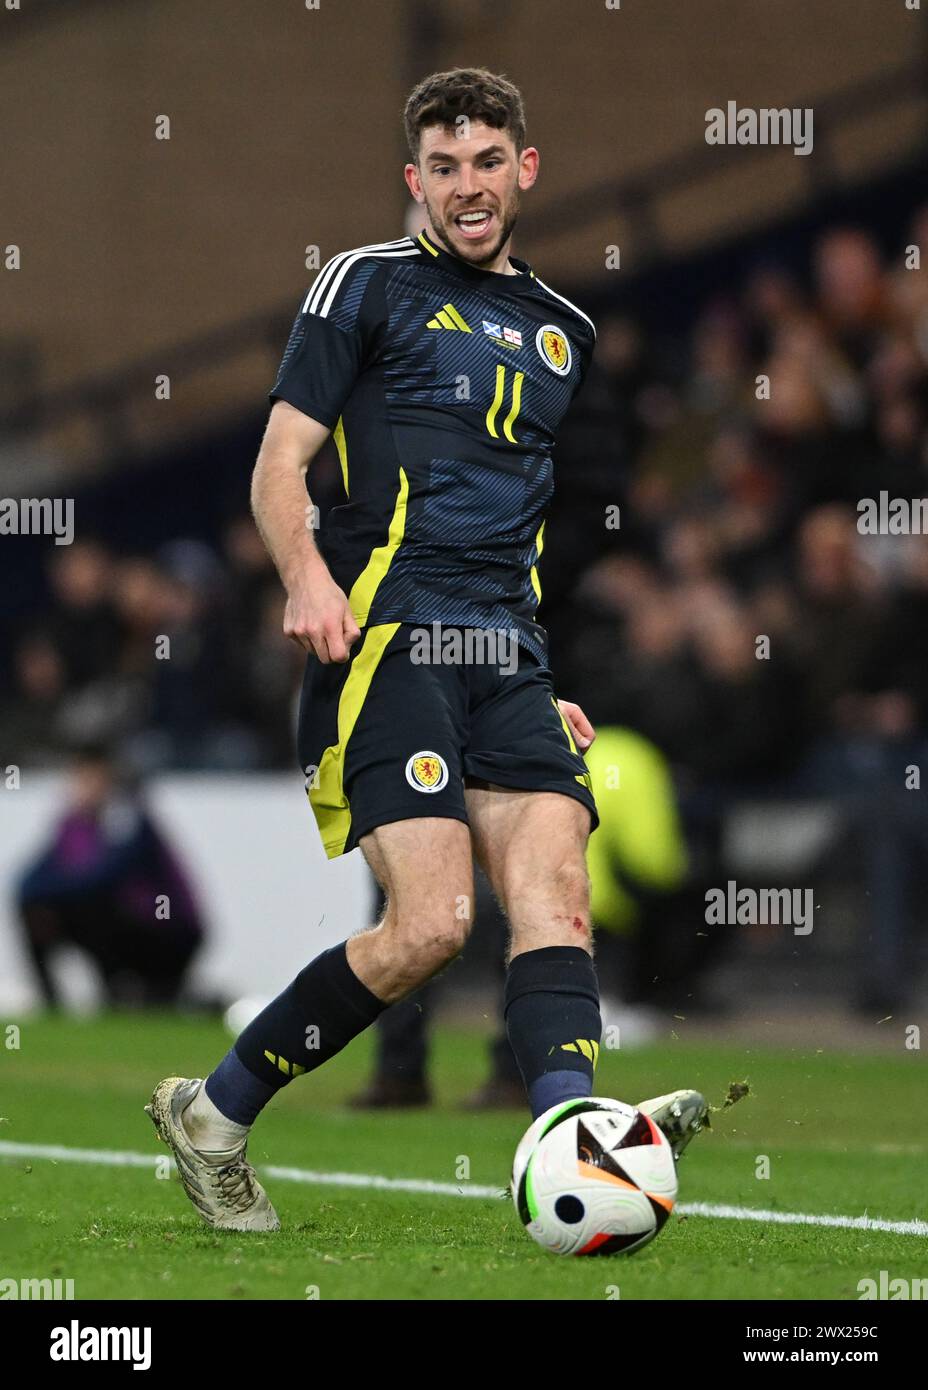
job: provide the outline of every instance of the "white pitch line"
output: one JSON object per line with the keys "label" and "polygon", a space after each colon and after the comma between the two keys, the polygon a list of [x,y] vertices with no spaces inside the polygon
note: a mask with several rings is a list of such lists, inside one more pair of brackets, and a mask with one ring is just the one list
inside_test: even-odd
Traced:
{"label": "white pitch line", "polygon": [[[765,1222],[772,1224],[816,1226],[928,1237],[928,1220],[893,1221],[865,1216],[818,1215],[699,1202],[675,1204],[674,1211],[676,1215]],[[324,1172],[272,1165],[261,1165],[262,1173],[269,1178],[285,1181],[360,1189],[400,1191],[421,1194],[482,1199],[498,1199],[506,1194],[501,1186],[441,1182],[423,1179],[390,1178],[379,1175],[343,1172]],[[81,1163],[102,1166],[153,1169],[168,1155],[154,1155],[124,1151],[98,1150],[0,1141],[0,1157],[45,1159],[57,1162]]]}
{"label": "white pitch line", "polygon": [[[405,1179],[349,1172],[323,1172],[271,1165],[260,1165],[263,1176],[284,1181],[369,1189],[395,1190],[434,1195],[479,1198],[499,1198],[503,1190],[501,1185],[497,1187],[446,1183],[422,1179]],[[57,1145],[37,1145],[0,1141],[0,1157],[31,1158],[114,1167],[153,1169],[167,1158],[167,1154],[145,1154],[123,1151],[83,1149]],[[169,1161],[175,1167],[173,1157]]]}
{"label": "white pitch line", "polygon": [[697,1202],[675,1205],[674,1212],[685,1215],[706,1216],[718,1219],[754,1220],[777,1224],[819,1226],[892,1233],[902,1235],[928,1236],[928,1221],[914,1219],[907,1221],[891,1221],[867,1216],[851,1217],[836,1215],[820,1215],[747,1208],[728,1205]]}

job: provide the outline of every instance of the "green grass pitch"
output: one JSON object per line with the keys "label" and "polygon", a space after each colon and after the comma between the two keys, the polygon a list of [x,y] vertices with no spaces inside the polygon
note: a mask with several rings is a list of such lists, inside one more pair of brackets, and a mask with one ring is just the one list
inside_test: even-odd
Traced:
{"label": "green grass pitch", "polygon": [[[856,1299],[864,1277],[923,1278],[928,1274],[928,1239],[922,1236],[676,1215],[653,1243],[631,1258],[559,1259],[539,1250],[523,1231],[508,1199],[470,1198],[267,1180],[284,1228],[276,1235],[213,1234],[198,1219],[174,1176],[156,1178],[154,1160],[166,1153],[141,1107],[165,1074],[204,1075],[230,1041],[215,1020],[113,1015],[91,1019],[23,1019],[18,1050],[0,1045],[0,1141],[151,1154],[151,1170],[0,1156],[0,1278],[72,1278],[77,1299],[429,1299]],[[718,1106],[732,1081],[748,1080],[752,1094],[714,1118],[714,1129],[695,1140],[680,1165],[680,1199],[811,1214],[878,1217],[896,1222],[922,1218],[928,1123],[921,1052],[900,1048],[895,1055],[709,1046],[672,1039],[641,1050],[602,1052],[596,1093],[634,1101],[682,1086],[697,1086]],[[258,1121],[248,1155],[254,1164],[456,1182],[469,1164],[469,1182],[504,1189],[514,1148],[528,1121],[527,1113],[472,1115],[456,1107],[485,1074],[487,1041],[476,1034],[443,1029],[435,1037],[433,1077],[439,1105],[423,1112],[356,1113],[343,1103],[366,1075],[372,1041],[365,1036],[320,1071],[291,1084]],[[770,1178],[756,1177],[759,1155],[769,1157]]]}

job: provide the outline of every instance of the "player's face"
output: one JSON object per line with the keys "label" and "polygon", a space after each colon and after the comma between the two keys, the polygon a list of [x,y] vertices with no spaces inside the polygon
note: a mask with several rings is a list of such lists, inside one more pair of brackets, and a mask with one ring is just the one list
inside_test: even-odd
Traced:
{"label": "player's face", "polygon": [[462,122],[460,129],[431,126],[422,131],[418,165],[406,165],[406,181],[417,202],[424,203],[434,237],[452,254],[480,268],[503,270],[508,253],[508,244],[518,215],[521,191],[531,187],[537,176],[539,152],[530,146],[519,155],[509,134],[478,122]]}

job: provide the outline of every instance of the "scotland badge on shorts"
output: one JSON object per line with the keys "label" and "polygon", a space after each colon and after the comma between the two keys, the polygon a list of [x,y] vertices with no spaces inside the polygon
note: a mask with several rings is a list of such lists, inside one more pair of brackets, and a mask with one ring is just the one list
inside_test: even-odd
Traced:
{"label": "scotland badge on shorts", "polygon": [[536,346],[544,362],[558,375],[564,376],[569,373],[572,361],[572,354],[569,341],[564,333],[556,326],[548,324],[541,327],[536,334]]}
{"label": "scotland badge on shorts", "polygon": [[448,769],[446,763],[438,754],[428,751],[423,751],[413,755],[407,762],[405,773],[408,783],[415,789],[424,793],[435,793],[441,791],[448,783]]}

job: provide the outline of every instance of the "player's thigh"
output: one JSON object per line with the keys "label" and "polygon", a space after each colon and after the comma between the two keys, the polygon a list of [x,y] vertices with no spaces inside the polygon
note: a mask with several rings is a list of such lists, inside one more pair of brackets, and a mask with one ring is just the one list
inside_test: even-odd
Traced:
{"label": "player's thigh", "polygon": [[409,625],[388,624],[365,631],[347,667],[322,666],[312,659],[308,664],[300,717],[300,748],[302,765],[314,773],[307,790],[328,857],[348,853],[377,828],[402,821],[452,818],[465,823],[462,752],[466,737],[466,693],[455,670],[439,665],[420,665],[412,660]]}
{"label": "player's thigh", "polygon": [[467,824],[459,819],[430,816],[406,819],[378,826],[360,838],[361,851],[384,893],[386,902],[380,930],[400,948],[419,949],[445,956],[456,954],[463,946],[472,923],[474,897],[471,836]]}
{"label": "player's thigh", "polygon": [[574,945],[590,950],[589,882],[585,855],[591,822],[590,811],[582,801],[562,793],[504,788],[492,785],[467,788],[465,797],[475,853],[508,917],[512,935],[512,954],[553,945]]}

